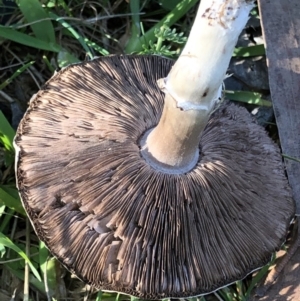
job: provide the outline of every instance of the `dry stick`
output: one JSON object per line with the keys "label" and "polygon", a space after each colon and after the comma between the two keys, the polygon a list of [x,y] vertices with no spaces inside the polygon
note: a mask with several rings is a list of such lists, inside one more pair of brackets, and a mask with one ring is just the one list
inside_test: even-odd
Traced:
{"label": "dry stick", "polygon": [[46,261],[45,271],[44,275],[44,279],[45,291],[47,296],[47,300],[50,301],[51,301],[51,299],[48,283],[48,267],[49,255]]}
{"label": "dry stick", "polygon": [[[10,239],[13,240],[16,230],[17,224],[17,217],[15,217],[12,228],[10,235]],[[15,288],[11,297],[12,301],[18,294],[19,288]],[[6,254],[6,258],[9,258],[10,257],[10,253],[11,249],[8,249],[7,253]],[[4,276],[2,277],[9,277],[6,275]],[[5,281],[4,278],[3,281]]]}
{"label": "dry stick", "polygon": [[[25,261],[24,280],[24,296],[23,300],[25,301],[29,301],[29,265],[27,261]],[[29,259],[30,257],[30,225],[29,220],[30,219],[26,218],[26,254]]]}
{"label": "dry stick", "polygon": [[249,13],[253,5],[253,1],[245,0],[201,0],[197,15],[188,40],[180,56],[167,77],[159,81],[160,87],[165,94],[165,104],[159,124],[150,132],[146,133],[141,142],[142,154],[147,162],[155,168],[165,172],[176,173],[183,173],[192,169],[198,161],[199,153],[198,145],[203,131],[213,110],[221,97],[222,84],[235,46],[239,35],[247,22]]}
{"label": "dry stick", "polygon": [[0,96],[2,97],[10,103],[14,103],[16,101],[14,99],[4,92],[5,91],[0,90]]}
{"label": "dry stick", "polygon": [[[258,0],[258,4],[268,64],[270,88],[273,106],[277,124],[282,152],[295,158],[299,157],[300,153],[299,140],[300,136],[299,129],[300,106],[299,97],[300,93],[299,84],[299,66],[300,62],[299,55],[299,40],[300,36],[299,31],[299,0],[291,0],[287,1],[277,0],[268,1],[262,0]],[[285,160],[286,171],[296,204],[296,214],[298,217],[298,231],[296,239],[285,258],[278,266],[274,272],[270,277],[270,281],[275,280],[287,264],[286,277],[291,277],[294,272],[288,262],[296,251],[300,243],[300,229],[299,225],[300,203],[300,187],[299,182],[300,172],[299,165],[293,161],[289,160]]]}

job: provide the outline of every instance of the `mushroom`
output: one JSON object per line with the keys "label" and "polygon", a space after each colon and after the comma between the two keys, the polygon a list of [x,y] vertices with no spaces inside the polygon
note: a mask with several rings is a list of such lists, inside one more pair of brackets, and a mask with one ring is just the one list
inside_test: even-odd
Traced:
{"label": "mushroom", "polygon": [[272,255],[283,243],[294,212],[294,204],[285,174],[279,149],[262,128],[257,125],[245,109],[229,103],[218,105],[222,83],[238,35],[245,25],[253,1],[241,0],[202,0],[190,37],[179,59],[174,65],[172,60],[156,56],[109,56],[70,66],[55,74],[31,100],[27,111],[19,126],[15,139],[17,184],[23,204],[38,236],[66,267],[84,281],[100,289],[117,291],[147,299],[195,296],[208,293],[242,278],[267,263]]}

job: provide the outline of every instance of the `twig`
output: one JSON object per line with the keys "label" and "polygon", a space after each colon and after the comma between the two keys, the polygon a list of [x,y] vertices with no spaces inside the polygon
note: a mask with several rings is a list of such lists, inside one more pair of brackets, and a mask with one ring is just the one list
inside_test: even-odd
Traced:
{"label": "twig", "polygon": [[[82,19],[73,17],[59,17],[55,18],[55,17],[44,18],[34,21],[30,22],[20,25],[16,25],[9,27],[14,29],[18,29],[26,27],[45,21],[62,21],[60,20],[75,21],[80,22],[84,24],[88,24],[95,23],[99,21],[106,20],[114,18],[130,16],[136,15],[137,14],[128,13],[124,13],[126,14],[122,14],[106,15],[104,16],[100,14],[95,17],[90,18],[86,19]],[[143,15],[146,13],[142,13],[142,12],[137,15]]]}
{"label": "twig", "polygon": [[[23,300],[25,301],[29,301],[29,265],[27,261],[25,261],[24,280],[24,295]],[[27,257],[30,257],[30,225],[29,220],[30,219],[26,218],[26,253]]]}
{"label": "twig", "polygon": [[5,99],[10,103],[14,103],[16,101],[4,92],[1,90],[0,91],[0,96],[1,96]]}
{"label": "twig", "polygon": [[[22,60],[12,51],[7,47],[5,46],[3,46],[7,52],[8,52],[18,61],[24,65],[24,61],[23,63]],[[29,73],[36,84],[39,90],[40,88],[41,90],[41,87],[39,83],[33,73],[30,69],[27,69],[28,73]]]}
{"label": "twig", "polygon": [[47,296],[47,300],[50,301],[51,301],[51,299],[48,283],[48,272],[47,274],[48,268],[48,266],[49,256],[46,261],[45,271],[44,275],[44,279],[45,291]]}
{"label": "twig", "polygon": [[21,62],[17,63],[9,65],[2,67],[0,67],[0,71],[2,71],[10,68],[17,67],[24,64],[22,63],[24,62]]}

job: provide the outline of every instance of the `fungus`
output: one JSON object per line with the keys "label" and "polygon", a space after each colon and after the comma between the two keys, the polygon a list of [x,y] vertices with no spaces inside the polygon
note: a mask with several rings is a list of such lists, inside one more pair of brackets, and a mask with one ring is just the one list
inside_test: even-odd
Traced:
{"label": "fungus", "polygon": [[15,140],[17,185],[25,208],[37,234],[59,261],[84,281],[100,289],[117,291],[147,299],[159,299],[169,297],[189,297],[208,293],[243,278],[269,261],[272,253],[281,246],[294,213],[294,204],[284,171],[279,149],[262,128],[257,125],[245,109],[225,102],[218,107],[222,82],[236,41],[247,20],[253,2],[244,0],[214,1],[202,0],[189,40],[177,62],[156,56],[109,56],[70,66],[55,74],[31,100],[27,111],[19,126]]}

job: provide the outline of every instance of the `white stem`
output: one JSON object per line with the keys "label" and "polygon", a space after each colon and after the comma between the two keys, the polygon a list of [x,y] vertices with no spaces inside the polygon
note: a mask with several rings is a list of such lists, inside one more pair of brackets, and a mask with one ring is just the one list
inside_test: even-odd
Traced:
{"label": "white stem", "polygon": [[165,81],[165,86],[166,92],[170,93],[177,103],[177,106],[184,110],[197,109],[210,111],[221,94],[221,86],[239,35],[246,24],[250,10],[253,6],[253,1],[241,0],[201,0],[197,15],[188,40],[180,56]]}
{"label": "white stem", "polygon": [[196,19],[192,28],[188,41],[179,58],[171,70],[167,78],[159,80],[159,86],[166,94],[164,109],[161,120],[157,126],[141,140],[142,154],[149,164],[165,172],[180,173],[190,170],[198,159],[200,138],[212,111],[221,95],[221,87],[237,40],[248,19],[248,15],[253,5],[253,0],[201,0]]}

